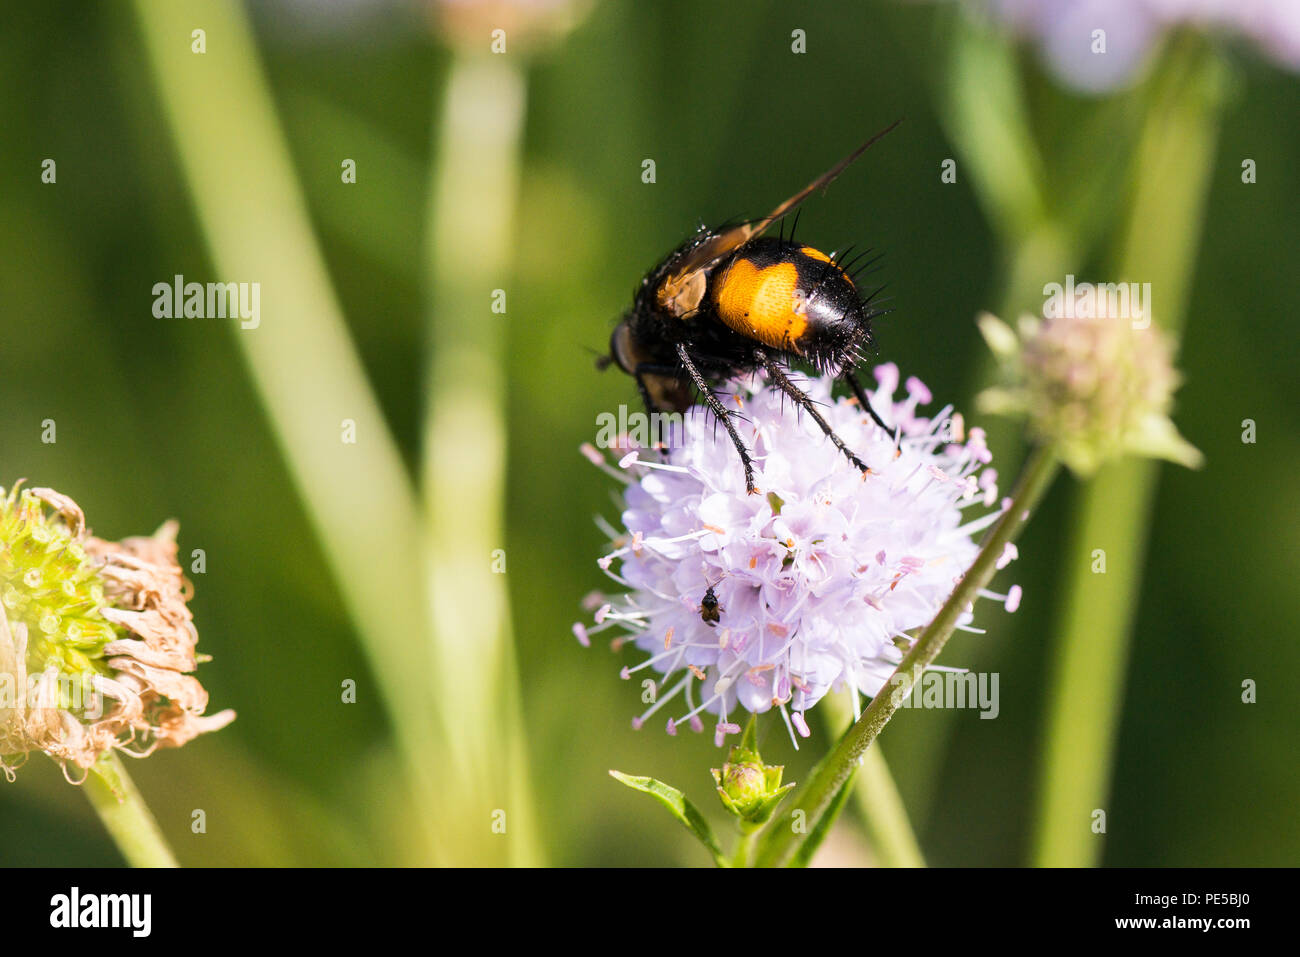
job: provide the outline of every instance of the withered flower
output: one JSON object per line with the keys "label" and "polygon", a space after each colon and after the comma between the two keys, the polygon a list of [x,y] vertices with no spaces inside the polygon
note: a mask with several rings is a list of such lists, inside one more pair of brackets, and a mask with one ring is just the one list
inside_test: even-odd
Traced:
{"label": "withered flower", "polygon": [[201,733],[222,728],[236,717],[231,709],[204,716],[209,695],[192,673],[203,658],[196,653],[197,633],[186,603],[192,591],[177,562],[176,522],[168,521],[154,535],[111,542],[92,536],[81,509],[72,499],[49,488],[21,489],[21,481],[6,495],[0,489],[0,768],[12,780],[14,771],[32,751],[44,751],[68,770],[69,763],[85,771],[112,749],[141,758],[159,747],[179,747]]}

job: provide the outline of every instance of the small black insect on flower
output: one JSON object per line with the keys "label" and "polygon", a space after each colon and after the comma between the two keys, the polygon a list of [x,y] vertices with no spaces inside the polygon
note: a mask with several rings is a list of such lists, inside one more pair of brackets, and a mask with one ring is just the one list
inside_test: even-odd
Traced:
{"label": "small black insect on flower", "polygon": [[700,619],[714,628],[720,620],[721,612],[725,610],[719,603],[715,593],[716,582],[708,585],[700,604]]}

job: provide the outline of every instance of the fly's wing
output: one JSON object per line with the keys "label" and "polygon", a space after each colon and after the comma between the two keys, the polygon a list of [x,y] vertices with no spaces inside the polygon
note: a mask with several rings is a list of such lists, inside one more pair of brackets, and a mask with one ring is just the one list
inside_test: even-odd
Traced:
{"label": "fly's wing", "polygon": [[702,301],[707,282],[707,268],[734,252],[751,239],[761,235],[775,222],[796,208],[817,190],[824,189],[871,146],[902,123],[901,118],[870,138],[835,166],[778,206],[763,219],[738,225],[717,234],[692,251],[680,266],[663,280],[657,292],[659,306],[680,318],[694,312]]}
{"label": "fly's wing", "polygon": [[903,120],[899,119],[870,138],[835,166],[781,204],[766,217],[756,223],[741,227],[749,229],[750,233],[738,242],[731,248],[736,248],[748,239],[762,234],[775,222],[793,210],[815,192],[826,188],[850,165],[856,160],[871,146],[897,127]]}

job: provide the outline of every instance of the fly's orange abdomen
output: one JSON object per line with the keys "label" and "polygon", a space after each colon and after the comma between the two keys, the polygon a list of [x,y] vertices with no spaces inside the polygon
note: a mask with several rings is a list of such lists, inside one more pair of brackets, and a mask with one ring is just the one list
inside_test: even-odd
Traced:
{"label": "fly's orange abdomen", "polygon": [[798,269],[790,262],[760,265],[747,256],[735,259],[716,282],[714,302],[719,318],[733,330],[773,348],[788,349],[806,332],[807,322],[802,302]]}
{"label": "fly's orange abdomen", "polygon": [[716,272],[710,284],[709,298],[719,320],[729,328],[764,346],[818,361],[865,332],[863,309],[854,284],[832,257],[814,248],[774,238],[752,240],[730,263]]}

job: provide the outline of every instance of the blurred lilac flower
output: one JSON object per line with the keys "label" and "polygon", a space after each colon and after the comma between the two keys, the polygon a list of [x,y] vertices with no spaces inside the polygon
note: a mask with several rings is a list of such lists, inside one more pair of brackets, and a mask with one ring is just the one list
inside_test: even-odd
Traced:
{"label": "blurred lilac flower", "polygon": [[[810,734],[803,714],[829,691],[845,688],[874,697],[912,644],[908,631],[928,624],[978,551],[974,536],[1000,515],[994,471],[981,429],[964,436],[960,417],[947,406],[929,418],[917,411],[932,398],[919,379],[908,379],[905,398],[895,401],[898,368],[890,363],[877,368],[873,406],[900,431],[897,439],[874,425],[853,400],[831,399],[829,379],[802,382],[837,433],[873,467],[866,476],[848,464],[811,419],[792,408],[781,392],[760,379],[743,404],[742,434],[754,452],[760,494],[748,495],[736,451],[709,414],[697,407],[685,414],[684,441],[663,455],[635,450],[621,456],[616,469],[592,446],[583,446],[587,457],[627,484],[621,531],[606,527],[615,548],[599,565],[628,592],[615,598],[591,597],[595,626],[574,625],[574,633],[585,645],[596,632],[617,628],[650,657],[622,672],[626,679],[649,668],[661,675],[652,705],[632,723],[637,727],[681,696],[666,730],[673,735],[684,722],[699,732],[702,712],[717,715],[716,742],[741,731],[733,713],[779,710],[792,736]],[[716,591],[718,619],[705,621],[701,602],[709,585]],[[1020,589],[1007,596],[982,593],[1015,608]],[[958,626],[973,632],[969,608]]]}
{"label": "blurred lilac flower", "polygon": [[[1106,92],[1135,80],[1149,52],[1163,33],[1178,26],[1227,31],[1248,38],[1273,60],[1293,70],[1300,70],[1300,3],[1295,0],[974,0],[975,5],[992,10],[994,16],[1020,33],[1034,37],[1041,46],[1041,54],[1049,69],[1065,84],[1086,92]],[[1098,29],[1105,32],[1105,53],[1094,52],[1094,34]]]}

